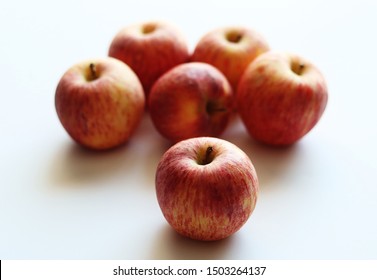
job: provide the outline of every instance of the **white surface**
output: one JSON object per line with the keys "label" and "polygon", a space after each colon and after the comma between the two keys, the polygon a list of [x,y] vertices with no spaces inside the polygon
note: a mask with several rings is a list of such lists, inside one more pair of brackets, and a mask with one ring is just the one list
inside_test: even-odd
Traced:
{"label": "white surface", "polygon": [[[314,1],[310,2],[298,1],[102,1],[5,1],[0,6],[0,93],[1,169],[0,194],[0,259],[272,259],[377,259],[377,166],[376,162],[377,120],[376,54],[377,44],[375,27],[377,10],[375,1]],[[86,58],[106,55],[110,41],[122,26],[150,19],[163,19],[177,25],[186,36],[191,49],[204,33],[216,27],[237,24],[252,27],[262,33],[274,48],[298,53],[312,60],[324,73],[329,85],[329,102],[325,114],[316,128],[296,145],[287,149],[273,149],[255,144],[239,122],[233,123],[223,136],[245,150],[254,163],[260,179],[260,195],[255,212],[244,227],[230,238],[219,242],[205,243],[192,241],[176,235],[166,223],[156,201],[154,187],[155,168],[168,143],[158,135],[147,115],[129,144],[111,152],[97,153],[83,150],[72,142],[58,121],[54,106],[55,87],[63,72],[71,65]]]}

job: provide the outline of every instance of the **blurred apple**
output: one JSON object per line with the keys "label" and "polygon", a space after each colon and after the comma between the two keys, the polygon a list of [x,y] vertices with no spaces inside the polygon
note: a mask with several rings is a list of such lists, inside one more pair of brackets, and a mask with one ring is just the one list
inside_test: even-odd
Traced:
{"label": "blurred apple", "polygon": [[158,21],[151,21],[132,25],[125,27],[118,32],[112,41],[109,50],[109,56],[119,59],[129,65],[138,76],[143,86],[146,96],[148,96],[150,89],[155,81],[164,73],[173,67],[177,65],[188,61],[189,55],[188,47],[184,37],[178,29],[171,24]]}
{"label": "blurred apple", "polygon": [[234,98],[230,85],[222,73],[211,65],[203,63],[196,63],[192,62],[177,66],[170,70],[157,80],[152,89],[149,98],[149,111],[154,125],[161,135],[174,142],[189,138],[203,136],[219,136],[225,129],[230,119],[233,109]]}
{"label": "blurred apple", "polygon": [[238,83],[241,76],[248,65],[252,61],[259,55],[270,49],[266,41],[259,33],[254,30],[242,27],[226,27],[216,29],[203,36],[197,44],[190,60],[209,63],[219,69],[226,77],[230,83],[235,93],[237,88]]}
{"label": "blurred apple", "polygon": [[207,137],[186,139],[174,145],[164,154],[158,165],[156,173],[156,192],[159,205],[166,220],[178,233],[193,239],[207,241],[223,239],[238,231],[246,222],[256,206],[258,190],[258,178],[252,163],[247,155],[235,145],[222,139]]}
{"label": "blurred apple", "polygon": [[120,61],[113,58],[108,57],[83,61],[71,67],[62,77],[56,89],[55,102],[56,110],[59,118],[64,128],[73,139],[80,144],[86,147],[99,150],[112,148],[126,142],[135,130],[141,118],[144,111],[145,99],[141,84],[136,75],[127,65]]}
{"label": "blurred apple", "polygon": [[237,96],[238,110],[245,125],[251,136],[257,140],[272,145],[289,145],[294,143],[300,139],[310,131],[317,123],[321,117],[325,109],[328,98],[327,86],[324,78],[320,71],[310,62],[306,59],[298,55],[280,52],[268,52],[258,57],[247,69],[240,80]]}

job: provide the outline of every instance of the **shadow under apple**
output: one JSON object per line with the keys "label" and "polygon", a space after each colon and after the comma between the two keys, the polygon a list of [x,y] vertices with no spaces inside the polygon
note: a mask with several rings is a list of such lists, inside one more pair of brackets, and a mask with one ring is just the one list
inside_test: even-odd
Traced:
{"label": "shadow under apple", "polygon": [[166,223],[160,230],[159,234],[156,234],[155,246],[152,248],[150,259],[159,259],[166,260],[170,259],[175,260],[196,260],[225,259],[234,244],[236,236],[231,236],[225,239],[217,241],[199,241],[187,238],[179,234],[175,231]]}
{"label": "shadow under apple", "polygon": [[145,176],[143,176],[139,179],[145,180],[143,185],[150,186],[154,189],[155,183],[155,175],[157,168],[159,162],[163,155],[172,145],[169,141],[162,137],[157,131],[153,124],[148,111],[147,111],[144,116],[139,127],[136,132],[133,139],[135,147],[138,151],[138,155],[142,164],[143,172]]}
{"label": "shadow under apple", "polygon": [[162,155],[168,148],[168,143],[157,134],[150,121],[149,116],[145,116],[142,120],[138,128],[128,142],[119,147],[104,151],[97,151],[88,149],[81,146],[71,140],[65,141],[52,157],[51,161],[49,165],[48,175],[52,185],[69,187],[80,186],[88,186],[101,184],[105,187],[107,182],[117,177],[122,177],[124,182],[127,182],[127,176],[137,176],[146,180],[143,184],[154,189],[154,178],[157,165]]}
{"label": "shadow under apple", "polygon": [[246,130],[238,115],[232,121],[232,123],[224,134],[222,138],[231,142],[243,150],[250,158],[253,163],[257,173],[261,190],[265,190],[274,185],[286,174],[290,173],[290,169],[294,167],[301,160],[302,150],[302,146],[300,142],[290,146],[284,147],[273,147],[258,142],[251,137]]}
{"label": "shadow under apple", "polygon": [[50,164],[49,176],[53,186],[65,187],[90,186],[110,178],[128,168],[132,163],[132,158],[129,158],[126,151],[126,145],[118,148],[107,151],[93,151],[82,147],[72,141],[63,144],[60,150],[54,155]]}

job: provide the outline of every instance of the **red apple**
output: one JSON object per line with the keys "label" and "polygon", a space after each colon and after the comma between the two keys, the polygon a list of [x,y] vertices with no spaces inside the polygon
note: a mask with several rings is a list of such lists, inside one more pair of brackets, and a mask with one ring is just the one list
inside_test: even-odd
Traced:
{"label": "red apple", "polygon": [[240,78],[247,66],[259,55],[270,49],[266,41],[259,33],[254,30],[242,27],[225,27],[213,30],[202,37],[198,43],[192,55],[191,60],[196,61],[209,63],[217,68],[226,76],[235,92]]}
{"label": "red apple", "polygon": [[207,241],[223,239],[238,231],[246,222],[256,206],[258,190],[258,181],[256,172],[250,159],[240,148],[229,142],[221,139],[208,137],[186,139],[174,145],[164,154],[158,165],[156,173],[156,192],[159,205],[166,220],[178,233],[193,239]]}
{"label": "red apple", "polygon": [[73,66],[64,73],[56,89],[55,102],[57,114],[63,126],[71,137],[80,144],[89,148],[96,149],[108,149],[122,144],[126,142],[135,130],[141,118],[144,111],[145,99],[141,84],[136,75],[127,65],[117,59],[106,57],[108,58],[94,59],[83,61]]}
{"label": "red apple", "polygon": [[309,132],[317,124],[325,109],[328,98],[327,86],[324,78],[320,71],[310,62],[306,59],[300,56],[292,54],[280,52],[268,52],[260,56],[247,68],[240,81],[237,96],[238,110],[245,125],[250,135],[259,141],[272,145],[288,145],[293,144]]}
{"label": "red apple", "polygon": [[166,138],[174,142],[189,138],[203,136],[219,136],[225,129],[228,123],[232,113],[234,100],[232,91],[228,82],[222,73],[211,65],[203,63],[186,63],[175,67],[166,73],[159,79],[155,83],[150,93],[149,100],[149,109],[151,118],[157,130]]}
{"label": "red apple", "polygon": [[152,21],[125,27],[119,31],[111,43],[109,50],[109,56],[119,59],[129,65],[135,72],[138,76],[143,86],[145,94],[148,96],[150,89],[155,81],[164,73],[173,67],[177,65],[188,61],[189,57],[188,47],[186,42],[180,31],[170,24],[158,21]]}

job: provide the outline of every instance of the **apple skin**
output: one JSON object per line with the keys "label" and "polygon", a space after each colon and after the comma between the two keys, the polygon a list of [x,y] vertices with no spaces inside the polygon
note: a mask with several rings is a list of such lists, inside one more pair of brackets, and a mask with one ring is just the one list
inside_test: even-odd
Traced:
{"label": "apple skin", "polygon": [[253,165],[248,156],[237,146],[225,140],[209,137],[200,137],[184,140],[177,143],[165,152],[158,165],[156,173],[156,192],[158,203],[165,218],[172,228],[182,235],[196,240],[211,241],[223,239],[233,234],[241,228],[249,218],[256,205],[259,187],[257,175]]}
{"label": "apple skin", "polygon": [[178,29],[169,23],[158,21],[150,21],[127,26],[121,29],[112,40],[109,49],[109,56],[116,58],[124,62],[130,66],[138,76],[143,86],[146,96],[148,96],[150,89],[156,80],[164,73],[176,65],[187,62],[189,58],[189,52],[186,40]]}
{"label": "apple skin", "polygon": [[306,59],[298,55],[284,52],[270,51],[260,56],[253,62],[249,66],[241,78],[238,89],[237,98],[238,110],[243,121],[250,135],[258,141],[274,146],[283,146],[290,145],[296,142],[309,132],[317,123],[321,117],[325,109],[328,98],[328,93],[326,83],[323,76],[316,66]]}
{"label": "apple skin", "polygon": [[234,101],[233,93],[229,83],[222,73],[211,65],[203,63],[192,62],[179,65],[170,70],[157,80],[150,93],[149,100],[149,112],[154,125],[161,135],[173,142],[177,142],[189,138],[204,136],[210,136],[217,137],[224,131],[228,124],[233,111]]}
{"label": "apple skin", "polygon": [[68,134],[78,143],[88,148],[99,150],[109,149],[120,145],[126,142],[130,137],[138,125],[144,112],[145,102],[145,98],[141,84],[136,75],[127,65],[120,61],[109,57],[82,61],[76,64],[67,70],[61,78],[56,89],[55,100],[55,105],[58,117]]}
{"label": "apple skin", "polygon": [[269,46],[266,40],[255,30],[238,26],[232,27],[224,27],[216,29],[204,35],[197,44],[191,57],[191,61],[195,61],[208,63],[219,69],[226,77],[230,83],[235,93],[236,93],[238,83],[240,78],[247,67],[253,60],[261,54],[269,50]]}

